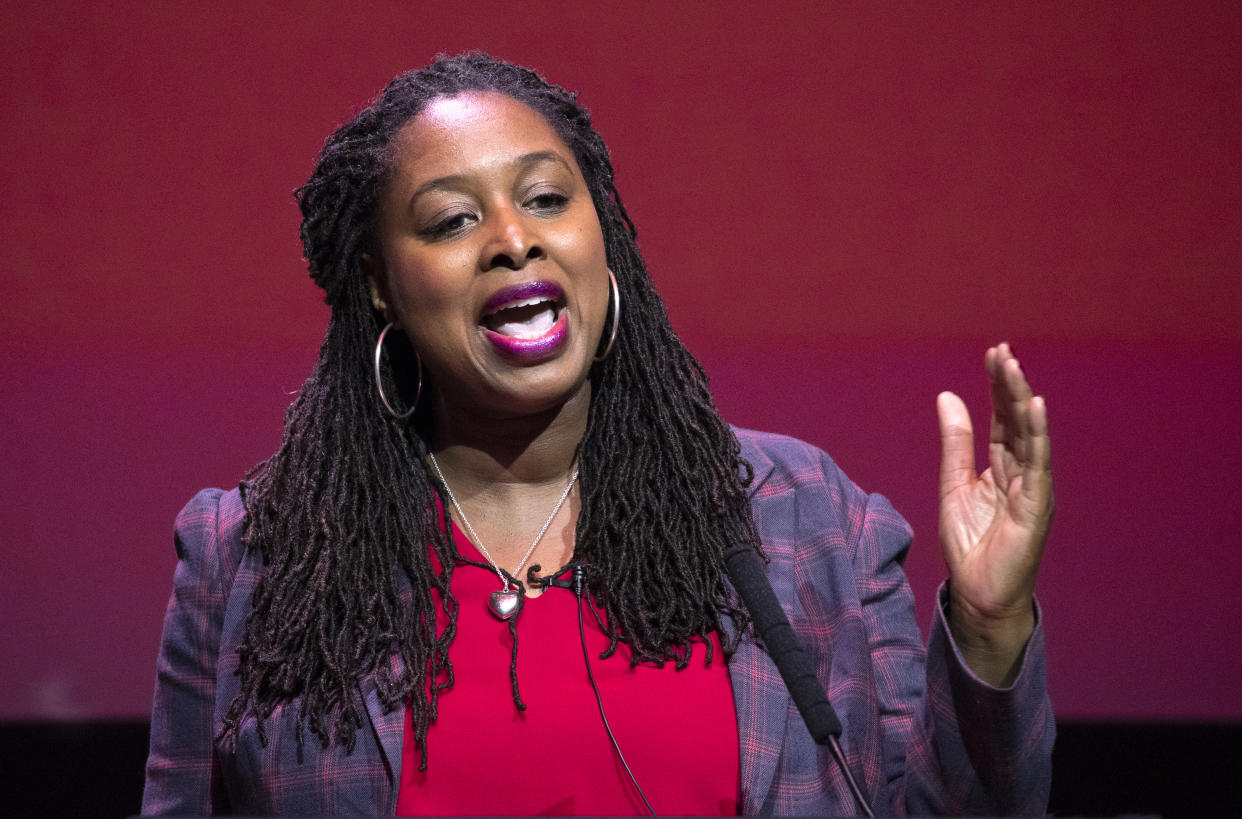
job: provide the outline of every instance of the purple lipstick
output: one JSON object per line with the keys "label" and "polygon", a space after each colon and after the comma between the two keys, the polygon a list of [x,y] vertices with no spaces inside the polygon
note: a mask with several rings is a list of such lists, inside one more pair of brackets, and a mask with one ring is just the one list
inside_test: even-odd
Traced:
{"label": "purple lipstick", "polygon": [[533,281],[502,288],[487,300],[479,323],[485,337],[502,356],[517,364],[531,364],[538,363],[552,356],[566,343],[568,335],[568,321],[562,289],[556,284],[545,281]]}

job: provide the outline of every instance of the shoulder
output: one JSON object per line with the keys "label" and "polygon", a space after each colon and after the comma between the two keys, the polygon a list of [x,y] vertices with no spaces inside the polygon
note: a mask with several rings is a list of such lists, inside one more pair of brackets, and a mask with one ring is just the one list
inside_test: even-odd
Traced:
{"label": "shoulder", "polygon": [[822,449],[788,436],[735,428],[734,432],[741,446],[741,457],[751,465],[754,474],[749,488],[752,510],[766,546],[785,537],[815,540],[827,534],[833,542],[846,545],[851,552],[861,540],[869,543],[876,536],[883,542],[885,552],[899,552],[911,537],[910,527],[882,495],[868,493],[859,488]]}
{"label": "shoulder", "polygon": [[755,519],[765,540],[798,533],[805,534],[808,528],[819,531],[855,529],[868,496],[847,477],[826,452],[810,444],[788,436],[735,428],[742,458],[752,467],[753,475],[748,490]]}
{"label": "shoulder", "polygon": [[230,580],[240,562],[244,549],[242,539],[245,517],[245,510],[239,489],[226,491],[215,488],[207,488],[196,493],[176,517],[174,542],[179,560],[192,566],[199,574]]}
{"label": "shoulder", "polygon": [[766,494],[818,484],[851,494],[861,492],[848,478],[827,453],[814,445],[786,435],[744,429],[734,427],[733,431],[741,447],[741,456],[753,469],[754,475],[750,490],[753,495]]}

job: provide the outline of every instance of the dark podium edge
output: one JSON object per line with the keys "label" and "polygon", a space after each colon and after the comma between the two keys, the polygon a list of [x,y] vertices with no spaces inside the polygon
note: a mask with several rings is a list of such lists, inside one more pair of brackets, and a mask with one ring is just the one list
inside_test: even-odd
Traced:
{"label": "dark podium edge", "polygon": [[[1064,721],[1059,721],[1049,813],[1058,817],[1084,816],[1154,815],[1172,818],[1237,814],[1242,808],[1242,723],[1124,722]],[[124,817],[139,813],[149,729],[147,721],[96,721],[88,722],[0,722],[0,776],[4,783],[0,812],[4,816],[61,816]]]}

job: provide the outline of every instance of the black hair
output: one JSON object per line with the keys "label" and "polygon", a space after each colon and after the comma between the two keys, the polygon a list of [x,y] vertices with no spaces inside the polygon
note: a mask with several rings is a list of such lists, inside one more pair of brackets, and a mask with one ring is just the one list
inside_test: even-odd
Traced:
{"label": "black hair", "polygon": [[[384,412],[377,396],[371,362],[382,320],[371,306],[359,255],[377,245],[378,206],[389,173],[394,135],[432,100],[473,91],[496,91],[524,103],[542,115],[571,150],[591,192],[624,308],[612,355],[593,367],[590,413],[579,453],[581,508],[576,528],[575,560],[588,566],[587,587],[613,640],[604,657],[625,642],[635,663],[689,663],[694,642],[704,642],[710,663],[712,631],[732,650],[720,623],[730,617],[740,633],[748,623],[723,575],[721,557],[732,544],[760,545],[745,491],[752,477],[735,437],[714,408],[705,373],[674,333],[637,248],[636,231],[617,194],[608,150],[575,96],[531,71],[481,54],[464,54],[397,76],[373,102],[328,138],[309,181],[295,193],[303,215],[301,235],[311,277],[323,290],[332,315],[316,366],[286,415],[282,445],[242,485],[246,513],[245,542],[265,558],[240,652],[240,692],[227,712],[221,736],[234,732],[246,717],[258,718],[258,732],[277,706],[298,700],[298,744],[305,727],[325,745],[335,739],[352,751],[356,730],[365,724],[358,679],[372,674],[386,709],[408,703],[425,768],[428,728],[435,719],[438,694],[452,685],[451,651],[457,612],[449,581],[457,561],[442,491],[428,467],[418,423],[402,424]],[[396,364],[385,375],[395,389],[409,374]],[[437,604],[447,625],[437,631]],[[513,666],[514,699],[522,707]]]}

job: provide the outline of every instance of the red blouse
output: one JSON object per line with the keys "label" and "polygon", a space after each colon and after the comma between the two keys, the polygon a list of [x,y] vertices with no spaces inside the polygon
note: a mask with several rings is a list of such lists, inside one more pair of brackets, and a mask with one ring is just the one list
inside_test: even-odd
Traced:
{"label": "red blouse", "polygon": [[[420,753],[407,711],[397,815],[639,815],[647,812],[608,740],[584,666],[578,628],[577,598],[571,590],[553,587],[526,602],[518,618],[518,682],[527,710],[520,713],[514,705],[509,670],[512,642],[507,624],[496,619],[486,608],[487,596],[501,587],[496,572],[462,564],[453,572],[453,591],[459,603],[457,633],[452,648],[454,686],[439,697],[438,717],[428,733],[428,770],[419,773]],[[591,665],[609,721],[625,758],[655,811],[664,815],[734,815],[738,812],[739,764],[737,725],[728,673],[717,637],[713,634],[714,657],[710,666],[705,666],[705,645],[697,644],[690,664],[680,673],[672,665],[630,667],[628,649],[623,643],[608,661],[597,658],[609,643],[588,609],[583,614]],[[459,553],[471,559],[483,559],[454,524],[453,531]]]}

